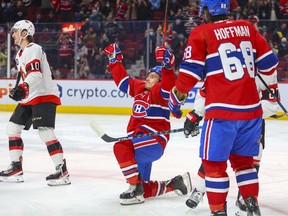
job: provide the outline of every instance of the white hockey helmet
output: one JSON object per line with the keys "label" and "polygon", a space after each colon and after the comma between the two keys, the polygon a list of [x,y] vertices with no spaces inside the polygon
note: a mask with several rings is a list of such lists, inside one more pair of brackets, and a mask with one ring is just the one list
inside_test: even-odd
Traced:
{"label": "white hockey helmet", "polygon": [[33,36],[35,32],[35,28],[32,22],[28,20],[20,20],[15,23],[11,29],[11,33],[15,32],[15,31],[19,30],[19,34],[21,34],[22,31],[25,30],[27,31],[27,37],[28,35]]}

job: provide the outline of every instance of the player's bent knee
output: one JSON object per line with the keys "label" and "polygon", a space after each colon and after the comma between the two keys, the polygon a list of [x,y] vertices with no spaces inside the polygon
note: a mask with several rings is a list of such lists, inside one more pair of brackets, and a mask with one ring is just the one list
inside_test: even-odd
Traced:
{"label": "player's bent knee", "polygon": [[39,136],[42,141],[46,143],[47,142],[52,140],[56,140],[57,139],[54,132],[54,129],[49,127],[39,127],[38,130]]}
{"label": "player's bent knee", "polygon": [[8,124],[6,130],[7,135],[10,137],[12,136],[19,137],[21,136],[21,133],[23,129],[25,126],[13,123],[14,122],[8,122]]}
{"label": "player's bent knee", "polygon": [[204,168],[205,175],[207,176],[214,177],[222,176],[223,173],[226,172],[227,167],[227,163],[226,161],[222,161],[218,162],[219,161],[214,161],[202,160],[202,164]]}
{"label": "player's bent knee", "polygon": [[237,172],[237,171],[246,169],[251,168],[253,168],[253,157],[241,156],[242,155],[231,154],[229,158],[231,165],[232,169]]}

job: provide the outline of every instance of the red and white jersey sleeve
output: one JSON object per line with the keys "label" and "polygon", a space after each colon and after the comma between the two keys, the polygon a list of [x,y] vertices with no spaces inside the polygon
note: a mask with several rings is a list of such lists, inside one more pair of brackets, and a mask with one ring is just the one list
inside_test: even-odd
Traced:
{"label": "red and white jersey sleeve", "polygon": [[187,43],[182,63],[180,65],[179,74],[176,83],[176,88],[183,93],[187,93],[200,79],[204,80],[206,92],[205,111],[206,109],[205,119],[218,118],[230,120],[248,120],[256,118],[262,115],[261,105],[255,81],[256,70],[268,76],[273,75],[278,63],[278,59],[264,39],[250,22],[243,20],[226,20],[221,22],[204,24],[197,27],[191,32]]}
{"label": "red and white jersey sleeve", "polygon": [[42,47],[34,43],[30,43],[25,47],[23,51],[19,50],[16,56],[16,62],[18,70],[21,72],[21,78],[20,83],[26,82],[29,86],[29,93],[28,97],[20,102],[23,105],[34,105],[40,103],[47,102],[51,102],[59,105],[61,104],[60,100],[59,95],[57,84],[50,69],[49,63],[48,63],[45,52],[43,52]]}

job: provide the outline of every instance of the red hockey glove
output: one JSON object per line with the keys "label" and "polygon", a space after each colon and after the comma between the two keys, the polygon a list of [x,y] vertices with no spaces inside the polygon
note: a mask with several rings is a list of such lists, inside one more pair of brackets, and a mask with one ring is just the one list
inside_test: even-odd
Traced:
{"label": "red hockey glove", "polygon": [[17,101],[19,101],[28,97],[29,93],[29,88],[28,84],[24,82],[25,83],[20,84],[12,89],[9,94],[9,97],[14,100]]}
{"label": "red hockey glove", "polygon": [[116,62],[121,62],[123,60],[123,56],[120,49],[116,43],[115,43],[108,45],[104,50],[104,52],[105,56],[106,54],[109,59],[109,63],[112,64]]}
{"label": "red hockey glove", "polygon": [[160,47],[156,47],[155,52],[156,61],[158,62],[162,62],[164,58],[164,54],[166,50],[165,46],[158,46]]}
{"label": "red hockey glove", "polygon": [[167,69],[169,69],[169,70],[173,68],[175,64],[175,56],[167,49],[163,46],[159,46],[161,47],[157,47],[155,50],[156,61],[158,62],[162,62],[162,66]]}
{"label": "red hockey glove", "polygon": [[199,122],[203,119],[203,117],[197,114],[195,110],[193,110],[187,114],[186,119],[184,123],[184,134],[187,139],[190,134],[191,134],[192,137],[197,136],[200,132],[197,126],[199,126]]}
{"label": "red hockey glove", "polygon": [[170,92],[170,96],[168,104],[169,109],[173,116],[177,118],[181,118],[182,114],[182,113],[181,109],[180,111],[181,105],[183,105],[186,99],[186,97],[182,100],[180,101],[177,97],[175,91],[175,86]]}

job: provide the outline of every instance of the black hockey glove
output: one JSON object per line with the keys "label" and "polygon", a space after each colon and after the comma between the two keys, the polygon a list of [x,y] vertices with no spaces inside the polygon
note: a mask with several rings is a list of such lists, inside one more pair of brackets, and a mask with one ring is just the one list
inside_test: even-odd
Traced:
{"label": "black hockey glove", "polygon": [[195,127],[199,126],[199,122],[203,119],[203,117],[198,115],[195,111],[195,109],[187,114],[186,119],[184,125],[184,134],[187,139],[190,134],[191,134],[192,137],[197,136],[200,132],[198,128]]}
{"label": "black hockey glove", "polygon": [[9,96],[10,98],[16,101],[19,101],[23,99],[27,98],[27,97],[29,93],[29,87],[27,83],[22,83],[15,87],[10,91]]}

